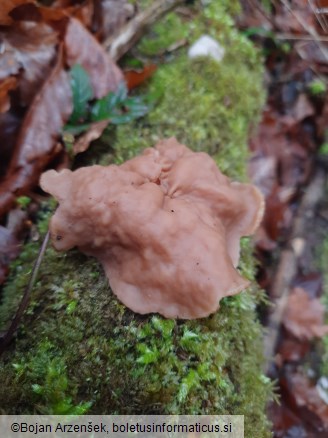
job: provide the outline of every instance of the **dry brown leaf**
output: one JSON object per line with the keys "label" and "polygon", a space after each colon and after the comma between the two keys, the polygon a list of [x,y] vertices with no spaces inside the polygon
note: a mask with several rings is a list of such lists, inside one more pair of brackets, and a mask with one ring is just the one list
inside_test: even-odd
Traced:
{"label": "dry brown leaf", "polygon": [[252,151],[256,152],[258,156],[274,157],[276,161],[276,165],[280,170],[279,179],[277,173],[277,181],[284,186],[291,187],[295,187],[299,184],[304,183],[308,173],[308,151],[303,143],[304,137],[304,132],[300,130],[297,120],[291,116],[282,116],[272,107],[268,106],[263,113],[262,120],[256,134],[251,140],[250,146]]}
{"label": "dry brown leaf", "polygon": [[327,93],[324,105],[320,117],[317,118],[317,121],[318,133],[320,137],[324,137],[325,133],[326,129],[327,131],[328,110],[328,93]]}
{"label": "dry brown leaf", "polygon": [[328,63],[327,52],[328,54],[328,44],[326,41],[320,42],[320,47],[316,41],[299,41],[295,46],[297,51],[303,59],[312,64],[315,64],[318,69],[319,69],[322,74],[327,73]]}
{"label": "dry brown leaf", "polygon": [[312,104],[309,99],[306,95],[305,93],[301,93],[298,97],[293,108],[292,109],[292,114],[294,118],[297,122],[300,122],[306,118],[314,115],[315,114],[315,110]]}
{"label": "dry brown leaf", "polygon": [[76,4],[74,1],[62,3],[63,4],[55,3],[50,6],[52,7],[43,6],[32,3],[22,4],[11,11],[10,16],[15,21],[20,21],[45,22],[56,27],[55,22],[60,21],[68,17],[73,16],[79,19],[87,28],[91,27],[94,13],[94,4],[93,0],[85,0],[84,2]]}
{"label": "dry brown leaf", "polygon": [[[294,0],[291,2],[287,1],[285,5],[283,1],[278,2],[275,6],[275,15],[274,20],[277,27],[280,31],[289,33],[290,32],[298,34],[304,33],[304,25],[309,28],[315,28],[316,24],[316,18],[311,8],[311,6],[307,0]],[[290,4],[290,7],[286,7],[286,4]]]}
{"label": "dry brown leaf", "polygon": [[[18,168],[42,159],[43,155],[50,153],[54,146],[54,140],[61,132],[63,121],[67,119],[72,111],[72,98],[68,75],[63,69],[61,50],[58,56],[57,62],[43,86],[31,105],[21,128],[15,155],[13,159],[12,167]],[[46,157],[45,161],[49,161]]]}
{"label": "dry brown leaf", "polygon": [[135,10],[134,6],[127,0],[102,0],[95,3],[94,26],[100,40],[103,40],[113,35],[121,28],[127,23],[127,21],[133,17]]}
{"label": "dry brown leaf", "polygon": [[285,362],[298,362],[308,354],[310,349],[310,342],[302,340],[296,339],[293,337],[288,335],[283,337],[282,341],[279,346],[278,352],[275,358],[276,364],[281,367]]}
{"label": "dry brown leaf", "polygon": [[99,138],[102,134],[104,130],[107,126],[109,122],[108,120],[104,120],[104,121],[97,122],[92,124],[87,132],[81,135],[74,144],[73,147],[73,151],[75,155],[79,153],[81,153],[87,150],[91,142]]}
{"label": "dry brown leaf", "polygon": [[323,273],[314,271],[304,274],[300,274],[294,279],[293,284],[294,287],[299,287],[305,290],[310,298],[319,298],[322,294],[324,280],[323,279]]}
{"label": "dry brown leaf", "polygon": [[[17,196],[23,193],[37,181],[39,174],[58,152],[56,139],[60,135],[64,123],[72,111],[71,92],[68,74],[64,71],[64,59],[70,66],[79,63],[86,69],[90,77],[95,97],[100,98],[117,88],[118,84],[123,80],[123,74],[97,41],[82,24],[78,19],[65,17],[66,28],[63,47],[58,55],[59,32],[43,21],[32,21],[40,19],[39,13],[42,8],[31,5],[24,5],[17,9],[14,15],[17,19],[10,28],[6,28],[1,35],[5,41],[5,50],[0,60],[0,77],[7,81],[9,76],[19,74],[18,88],[19,105],[29,106],[18,134],[13,132],[13,139],[5,166],[6,176],[0,188],[1,199],[0,204],[0,215],[4,214],[12,204]],[[79,150],[86,149],[89,141],[100,134],[100,127],[98,126],[81,138],[77,146]],[[4,85],[3,109],[7,109],[6,90]],[[24,19],[24,12],[30,15],[30,21],[19,21]],[[57,59],[55,67],[53,59]],[[10,159],[10,165],[8,169],[8,159]],[[11,79],[10,84],[16,79]]]}
{"label": "dry brown leaf", "polygon": [[301,288],[294,288],[289,297],[287,307],[283,319],[283,323],[286,329],[298,339],[304,339],[308,340],[328,334],[328,325],[324,325],[324,317],[325,309],[319,299],[310,299],[309,296],[305,290]]}
{"label": "dry brown leaf", "polygon": [[20,117],[10,111],[0,114],[0,141],[1,149],[0,172],[0,180],[2,180],[8,169],[8,166],[12,156],[19,128],[22,121],[22,117]]}
{"label": "dry brown leaf", "polygon": [[25,232],[28,224],[27,217],[27,212],[18,208],[10,211],[8,215],[6,226],[0,226],[0,286],[6,278],[9,271],[9,263],[16,258],[20,251],[22,246],[22,240],[25,236]]}
{"label": "dry brown leaf", "polygon": [[4,80],[0,82],[0,113],[4,113],[10,109],[10,101],[9,92],[17,87],[17,79],[14,77],[9,77]]}
{"label": "dry brown leaf", "polygon": [[282,386],[285,393],[284,395],[290,400],[293,409],[301,419],[319,431],[323,429],[328,433],[328,405],[322,400],[316,387],[311,383],[307,377],[299,373],[288,373],[284,379],[282,379]]}
{"label": "dry brown leaf", "polygon": [[95,97],[99,99],[103,97],[111,91],[115,91],[120,82],[124,80],[122,72],[100,44],[98,42],[77,19],[71,18],[68,24],[64,41],[65,45],[66,61],[70,67],[76,64],[80,64],[88,72]]}
{"label": "dry brown leaf", "polygon": [[51,27],[44,23],[24,22],[18,22],[0,34],[4,42],[4,52],[0,58],[0,80],[5,79],[11,75],[16,75],[20,74],[19,86],[20,94],[20,103],[23,107],[29,105],[34,96],[49,73],[51,69],[50,63],[54,58],[57,52],[58,36]]}
{"label": "dry brown leaf", "polygon": [[[300,429],[302,426],[301,420],[296,416],[283,401],[278,403],[270,402],[268,409],[268,416],[273,425],[273,429],[275,433],[275,438],[305,438],[305,436]],[[305,432],[304,428],[303,430],[304,434]],[[295,430],[295,434],[293,433]]]}
{"label": "dry brown leaf", "polygon": [[10,230],[3,226],[0,226],[0,286],[7,276],[8,272],[8,266],[11,261],[18,255],[20,250],[19,247],[19,242]]}
{"label": "dry brown leaf", "polygon": [[6,178],[0,187],[0,216],[5,213],[13,202],[16,196],[22,194],[37,181],[40,173],[48,162],[49,163],[58,152],[55,147],[56,143],[56,138],[60,135],[63,125],[71,113],[72,109],[72,100],[71,91],[68,74],[64,71],[63,66],[62,50],[60,50],[57,61],[51,72],[33,101],[25,117],[19,132],[14,154]]}
{"label": "dry brown leaf", "polygon": [[0,17],[0,25],[10,25],[13,21],[9,14],[14,8],[22,4],[29,3],[33,2],[31,1],[33,0],[1,0]]}
{"label": "dry brown leaf", "polygon": [[126,70],[123,72],[128,89],[130,90],[140,85],[153,75],[157,68],[157,66],[153,64],[151,64],[143,67],[142,69],[138,70],[132,69],[134,70]]}
{"label": "dry brown leaf", "polygon": [[252,181],[261,191],[267,198],[274,189],[276,185],[277,176],[278,172],[277,165],[277,158],[273,156],[265,156],[259,153],[253,155],[249,161],[248,166],[248,174],[252,176]]}

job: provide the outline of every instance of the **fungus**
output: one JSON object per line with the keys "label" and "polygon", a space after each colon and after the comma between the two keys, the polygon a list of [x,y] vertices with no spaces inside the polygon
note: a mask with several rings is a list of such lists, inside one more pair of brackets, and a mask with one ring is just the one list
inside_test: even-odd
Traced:
{"label": "fungus", "polygon": [[220,172],[212,158],[204,152],[193,152],[174,138],[160,141],[155,147],[145,149],[142,154],[120,165],[100,166],[96,165],[72,171],[66,169],[59,172],[50,169],[42,175],[40,183],[43,190],[53,195],[60,204],[50,222],[50,232],[53,245],[59,251],[77,247],[85,254],[95,256],[103,266],[113,291],[120,301],[135,312],[143,314],[157,312],[166,317],[189,319],[205,317],[218,310],[220,298],[238,293],[248,286],[249,282],[240,275],[236,269],[239,259],[240,237],[253,234],[262,218],[264,207],[263,197],[253,185],[232,182]]}

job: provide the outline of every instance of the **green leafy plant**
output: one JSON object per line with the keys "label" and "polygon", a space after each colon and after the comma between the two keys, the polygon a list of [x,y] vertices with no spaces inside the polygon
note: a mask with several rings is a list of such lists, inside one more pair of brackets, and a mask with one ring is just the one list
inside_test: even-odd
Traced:
{"label": "green leafy plant", "polygon": [[71,77],[71,85],[73,101],[73,112],[70,118],[70,124],[78,124],[81,120],[85,120],[88,115],[88,103],[93,97],[93,92],[88,74],[81,65],[77,64],[72,69],[70,73]]}
{"label": "green leafy plant", "polygon": [[27,196],[21,196],[16,199],[17,204],[23,209],[26,209],[31,202],[31,198]]}
{"label": "green leafy plant", "polygon": [[325,84],[324,80],[319,79],[315,79],[309,83],[308,88],[310,93],[314,96],[323,95],[326,93],[327,89],[326,82]]}
{"label": "green leafy plant", "polygon": [[324,156],[328,155],[328,142],[326,142],[322,144],[319,150],[319,154],[322,155],[326,155]]}
{"label": "green leafy plant", "polygon": [[93,123],[105,121],[116,125],[126,123],[143,116],[149,111],[149,104],[146,103],[144,97],[137,96],[129,97],[127,88],[125,83],[121,82],[115,92],[111,92],[101,99],[95,100],[89,76],[82,66],[77,64],[72,68],[70,72],[73,101],[73,111],[67,125],[64,128],[65,134],[79,135],[90,128]]}

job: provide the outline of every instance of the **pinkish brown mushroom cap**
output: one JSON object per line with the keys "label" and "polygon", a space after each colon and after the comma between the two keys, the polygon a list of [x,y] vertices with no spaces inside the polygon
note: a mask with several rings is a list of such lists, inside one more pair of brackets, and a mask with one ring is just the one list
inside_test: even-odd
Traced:
{"label": "pinkish brown mushroom cap", "polygon": [[126,162],[120,166],[93,166],[73,171],[65,170],[58,173],[53,170],[43,173],[40,183],[43,190],[53,195],[60,203],[50,223],[50,231],[53,244],[57,250],[67,250],[76,246],[84,253],[97,257],[103,266],[113,291],[124,304],[134,311],[142,314],[157,312],[169,318],[181,318],[188,319],[204,317],[216,311],[222,298],[240,292],[250,284],[235,270],[238,263],[241,237],[254,233],[263,216],[264,202],[261,193],[252,185],[232,182],[220,172],[212,158],[205,153],[192,151],[172,138],[160,142],[153,148],[146,149],[143,154]]}

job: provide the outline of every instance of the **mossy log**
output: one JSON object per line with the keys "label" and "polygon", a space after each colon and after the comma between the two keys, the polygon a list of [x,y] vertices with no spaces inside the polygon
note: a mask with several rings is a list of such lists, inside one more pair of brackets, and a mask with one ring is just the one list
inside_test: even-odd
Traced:
{"label": "mossy log", "polygon": [[[263,296],[254,283],[255,264],[249,239],[243,239],[239,270],[252,281],[252,287],[236,296],[222,299],[220,310],[209,318],[191,321],[169,320],[156,315],[143,316],[135,314],[119,303],[109,288],[107,280],[98,263],[74,250],[67,253],[57,253],[49,247],[43,260],[31,302],[21,324],[15,341],[1,358],[0,413],[88,413],[235,414],[245,414],[246,437],[253,438],[270,436],[264,407],[272,391],[268,380],[261,374],[262,354],[262,329],[256,317],[256,306]],[[246,181],[247,141],[251,129],[257,122],[264,99],[261,56],[248,40],[236,30],[231,15],[238,11],[238,5],[228,0],[221,2],[214,0],[196,8],[195,18],[189,20],[176,13],[171,13],[151,30],[150,34],[141,41],[137,49],[144,56],[152,57],[183,37],[191,42],[204,33],[209,33],[225,47],[226,53],[220,64],[208,58],[189,62],[184,49],[167,57],[145,89],[156,101],[148,116],[139,121],[110,130],[100,141],[101,154],[92,149],[85,154],[87,164],[119,163],[135,155],[145,147],[154,145],[158,139],[174,135],[181,142],[195,150],[206,151],[212,155],[223,172],[240,181]],[[19,300],[27,281],[40,244],[31,242],[26,244],[20,258],[13,264],[9,281],[5,288],[0,313],[0,321],[3,329]],[[39,229],[41,234],[45,234],[48,218],[54,206],[51,200],[40,210]]]}

